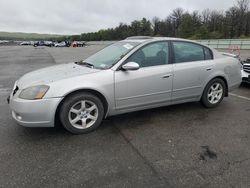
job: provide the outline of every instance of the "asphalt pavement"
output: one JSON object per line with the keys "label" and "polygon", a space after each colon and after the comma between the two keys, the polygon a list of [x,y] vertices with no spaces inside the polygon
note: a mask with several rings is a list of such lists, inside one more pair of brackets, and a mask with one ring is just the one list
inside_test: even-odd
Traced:
{"label": "asphalt pavement", "polygon": [[[81,48],[51,48],[41,47],[37,48],[26,46],[0,46],[0,173],[0,187],[110,187],[228,187],[250,187],[250,85],[245,84],[230,94],[216,109],[206,109],[198,103],[190,103],[148,110],[111,117],[104,121],[98,130],[84,135],[72,135],[60,127],[54,128],[25,128],[18,125],[12,120],[10,111],[6,99],[13,86],[14,82],[22,75],[36,69],[56,64],[75,61],[83,59],[101,49],[105,45],[93,45]],[[248,51],[244,53],[248,56]]]}

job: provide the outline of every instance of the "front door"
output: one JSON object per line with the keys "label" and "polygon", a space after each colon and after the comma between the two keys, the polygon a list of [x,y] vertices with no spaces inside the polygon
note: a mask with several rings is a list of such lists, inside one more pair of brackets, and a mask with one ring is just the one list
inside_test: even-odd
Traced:
{"label": "front door", "polygon": [[117,110],[121,110],[125,109],[141,107],[171,101],[172,83],[173,75],[172,64],[169,64],[169,46],[167,42],[156,42],[147,45],[141,48],[128,58],[125,63],[128,62],[135,62],[139,64],[140,68],[134,71],[129,71],[119,70],[115,72],[115,98],[116,106]]}

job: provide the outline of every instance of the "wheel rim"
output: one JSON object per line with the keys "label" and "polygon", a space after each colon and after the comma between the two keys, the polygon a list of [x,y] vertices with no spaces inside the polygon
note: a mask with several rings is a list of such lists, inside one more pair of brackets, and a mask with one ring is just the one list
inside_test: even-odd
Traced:
{"label": "wheel rim", "polygon": [[216,83],[212,84],[208,91],[208,100],[211,104],[215,104],[219,102],[221,100],[223,93],[223,88],[221,84],[219,83]]}
{"label": "wheel rim", "polygon": [[78,129],[85,129],[91,127],[96,121],[98,117],[98,109],[96,105],[96,104],[91,101],[87,100],[81,100],[74,104],[69,111],[68,115],[69,121],[73,127],[77,128]]}

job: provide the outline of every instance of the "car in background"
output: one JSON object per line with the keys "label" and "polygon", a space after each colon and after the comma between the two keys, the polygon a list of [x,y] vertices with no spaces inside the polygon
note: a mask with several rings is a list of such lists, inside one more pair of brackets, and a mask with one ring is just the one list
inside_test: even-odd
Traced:
{"label": "car in background", "polygon": [[241,82],[241,65],[239,59],[224,55],[216,50],[202,44],[189,40],[173,38],[143,37],[130,37],[122,41],[117,42],[105,48],[86,59],[78,62],[59,65],[41,69],[27,74],[17,80],[8,100],[12,111],[12,116],[19,124],[29,127],[53,127],[58,120],[69,131],[74,134],[80,134],[89,132],[95,130],[106,117],[125,113],[181,103],[199,101],[207,108],[212,108],[218,106],[224,98],[228,96],[229,91],[239,86]]}
{"label": "car in background", "polygon": [[41,46],[45,46],[45,45],[44,41],[38,41],[34,42],[33,46],[36,47]]}
{"label": "car in background", "polygon": [[0,44],[3,43],[9,43],[11,41],[5,40],[0,40]]}
{"label": "car in background", "polygon": [[70,46],[73,47],[82,47],[86,45],[86,43],[82,41],[73,41]]}
{"label": "car in background", "polygon": [[54,45],[55,44],[51,41],[44,41],[44,45],[49,47],[53,47]]}
{"label": "car in background", "polygon": [[59,42],[54,43],[54,46],[57,47],[67,47],[67,43],[64,41],[61,42],[57,43]]}
{"label": "car in background", "polygon": [[51,41],[38,41],[34,42],[33,46],[36,47],[41,46],[45,46],[50,47],[54,46],[54,43]]}
{"label": "car in background", "polygon": [[24,44],[26,46],[27,45],[31,45],[33,44],[29,41],[24,41],[19,44],[23,46]]}
{"label": "car in background", "polygon": [[250,85],[250,57],[248,58],[244,61],[243,61],[242,65],[243,63],[242,67],[242,71],[241,69],[242,73],[242,82],[247,83],[249,83]]}
{"label": "car in background", "polygon": [[86,42],[82,41],[77,41],[77,47],[82,47],[86,46]]}

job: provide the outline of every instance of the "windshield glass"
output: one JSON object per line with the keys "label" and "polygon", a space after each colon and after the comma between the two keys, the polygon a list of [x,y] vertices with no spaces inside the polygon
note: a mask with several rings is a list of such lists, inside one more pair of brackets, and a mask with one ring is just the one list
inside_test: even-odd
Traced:
{"label": "windshield glass", "polygon": [[111,45],[103,49],[95,54],[91,56],[85,60],[83,61],[89,64],[92,64],[94,68],[107,69],[111,67],[115,64],[125,55],[139,44],[140,43],[133,42],[129,42],[121,41],[123,42],[118,42]]}

